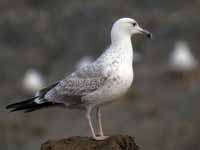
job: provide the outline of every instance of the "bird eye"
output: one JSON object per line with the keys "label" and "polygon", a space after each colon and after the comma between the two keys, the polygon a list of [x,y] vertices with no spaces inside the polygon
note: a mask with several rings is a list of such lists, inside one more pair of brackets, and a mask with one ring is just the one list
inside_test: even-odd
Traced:
{"label": "bird eye", "polygon": [[132,23],[133,26],[136,26],[136,23]]}

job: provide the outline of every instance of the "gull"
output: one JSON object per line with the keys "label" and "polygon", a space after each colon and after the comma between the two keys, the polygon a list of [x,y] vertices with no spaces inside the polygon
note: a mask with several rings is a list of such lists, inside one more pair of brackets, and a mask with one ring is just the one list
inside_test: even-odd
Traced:
{"label": "gull", "polygon": [[83,57],[79,60],[75,66],[76,69],[78,69],[86,66],[90,64],[94,61],[92,57],[90,56],[85,56]]}
{"label": "gull", "polygon": [[170,66],[172,70],[176,71],[185,72],[190,71],[196,68],[198,64],[198,62],[192,53],[188,44],[186,43],[188,42],[183,41],[179,41],[175,44],[173,52],[170,54],[169,61],[169,66]]}
{"label": "gull", "polygon": [[42,74],[35,69],[28,69],[25,74],[22,81],[23,88],[27,91],[31,93],[34,93],[41,89],[45,87],[45,82],[43,77]]}
{"label": "gull", "polygon": [[[103,140],[109,137],[104,135],[101,120],[101,114],[100,107],[111,102],[115,100],[119,97],[125,94],[131,85],[133,80],[134,75],[133,70],[132,64],[133,60],[133,50],[131,40],[132,35],[139,34],[143,34],[150,38],[151,38],[151,33],[144,29],[140,27],[138,23],[134,19],[128,18],[119,18],[113,25],[111,31],[111,43],[109,47],[92,63],[78,69],[74,72],[67,76],[63,79],[37,92],[36,92],[35,96],[26,100],[8,105],[6,108],[11,110],[11,112],[18,111],[31,112],[42,108],[54,106],[64,106],[70,109],[81,109],[85,110],[85,114],[89,124],[93,139],[98,140]],[[91,113],[95,111],[92,110],[96,110],[97,124],[98,134],[96,134],[92,124]]]}

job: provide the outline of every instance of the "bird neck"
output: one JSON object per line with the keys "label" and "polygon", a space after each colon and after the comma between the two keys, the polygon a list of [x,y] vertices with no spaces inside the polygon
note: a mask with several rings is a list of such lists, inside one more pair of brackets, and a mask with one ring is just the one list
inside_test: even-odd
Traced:
{"label": "bird neck", "polygon": [[133,58],[133,50],[132,45],[131,38],[130,36],[126,36],[122,38],[118,38],[117,40],[112,40],[111,45],[112,48],[111,49],[115,55],[117,55],[118,58],[120,58],[120,60],[122,63],[131,64],[132,66]]}

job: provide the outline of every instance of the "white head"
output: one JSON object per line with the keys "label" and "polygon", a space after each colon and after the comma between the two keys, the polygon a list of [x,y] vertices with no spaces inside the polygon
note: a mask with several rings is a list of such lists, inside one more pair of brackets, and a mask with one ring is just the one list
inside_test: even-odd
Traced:
{"label": "white head", "polygon": [[151,38],[152,36],[150,32],[146,30],[141,28],[137,22],[133,19],[129,18],[121,18],[119,19],[115,22],[114,23],[112,27],[111,34],[111,38],[112,42],[115,41],[121,40],[125,38],[131,38],[132,35],[137,34],[144,34],[148,37]]}

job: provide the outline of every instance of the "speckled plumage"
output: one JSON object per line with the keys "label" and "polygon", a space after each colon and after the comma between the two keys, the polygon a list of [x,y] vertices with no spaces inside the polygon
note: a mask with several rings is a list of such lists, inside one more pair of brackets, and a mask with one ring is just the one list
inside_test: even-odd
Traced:
{"label": "speckled plumage", "polygon": [[[141,28],[134,19],[128,18],[121,18],[114,23],[112,27],[111,34],[111,44],[97,60],[90,64],[84,67],[79,68],[73,73],[62,80],[46,88],[41,90],[36,93],[35,97],[26,100],[21,102],[12,104],[7,106],[8,109],[12,109],[11,111],[25,110],[25,112],[29,112],[37,110],[42,108],[61,104],[66,106],[69,108],[75,108],[79,109],[84,108],[86,111],[86,116],[92,133],[92,137],[97,140],[102,140],[108,137],[104,136],[101,122],[100,107],[102,105],[112,101],[123,95],[128,89],[131,85],[134,77],[132,65],[133,59],[133,50],[131,40],[131,35],[140,33],[145,34],[149,37],[152,35],[147,31]],[[91,113],[94,108],[96,108],[97,112],[98,127],[100,136],[96,135],[92,125],[91,118]]]}
{"label": "speckled plumage", "polygon": [[79,104],[86,107],[91,106],[91,107],[100,104],[102,104],[108,101],[111,101],[125,93],[125,91],[129,88],[131,84],[133,79],[132,60],[132,49],[131,40],[130,38],[120,43],[116,43],[116,45],[111,45],[96,61],[89,65],[85,67],[79,69],[75,72],[65,78],[65,79],[61,80],[57,86],[49,91],[45,96],[45,100],[46,99],[53,102],[62,102],[69,106],[71,102],[74,105],[75,102],[72,101],[73,97],[80,98],[77,103],[77,108],[80,108]]}

